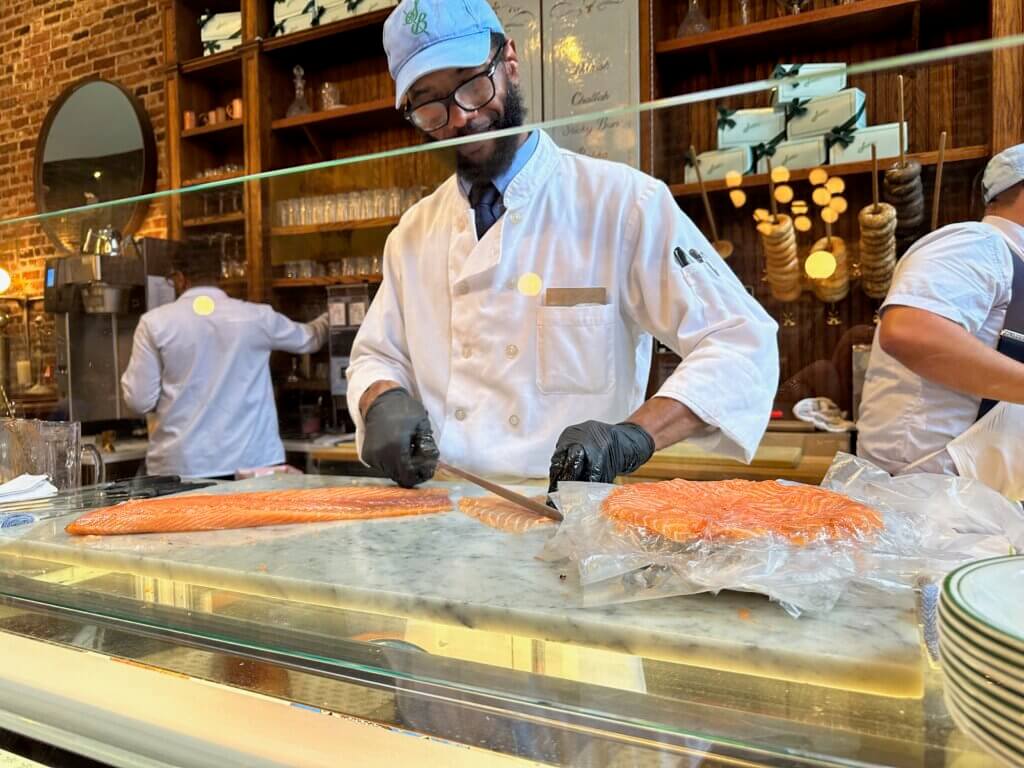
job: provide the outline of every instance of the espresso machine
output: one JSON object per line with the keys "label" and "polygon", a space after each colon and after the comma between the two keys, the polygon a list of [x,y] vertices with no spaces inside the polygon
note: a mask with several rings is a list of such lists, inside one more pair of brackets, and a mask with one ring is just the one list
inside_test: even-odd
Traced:
{"label": "espresso machine", "polygon": [[130,358],[134,333],[142,313],[174,299],[174,292],[167,279],[175,250],[180,243],[151,238],[123,242],[108,237],[90,241],[90,252],[46,260],[44,298],[46,311],[55,315],[56,380],[61,398],[66,404],[69,420],[87,423],[142,418],[129,410],[124,402],[120,381]]}

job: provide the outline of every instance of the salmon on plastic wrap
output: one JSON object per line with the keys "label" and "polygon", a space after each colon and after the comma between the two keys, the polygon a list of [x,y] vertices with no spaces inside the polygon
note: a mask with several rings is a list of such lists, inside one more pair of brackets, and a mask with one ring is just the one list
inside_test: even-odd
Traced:
{"label": "salmon on plastic wrap", "polygon": [[555,498],[564,520],[543,551],[545,560],[572,560],[579,569],[583,605],[600,605],[729,589],[765,594],[793,615],[828,612],[844,594],[876,590],[912,589],[973,558],[1024,544],[1024,523],[1019,508],[992,490],[963,479],[928,475],[892,478],[863,460],[840,453],[821,487],[782,481],[670,481],[616,486],[585,483],[561,483]]}
{"label": "salmon on plastic wrap", "polygon": [[66,531],[73,535],[110,535],[221,530],[302,523],[369,519],[418,515],[451,511],[452,505],[446,489],[406,489],[381,486],[340,486],[342,487],[219,494],[169,496],[153,499],[131,501],[86,513],[67,526]]}

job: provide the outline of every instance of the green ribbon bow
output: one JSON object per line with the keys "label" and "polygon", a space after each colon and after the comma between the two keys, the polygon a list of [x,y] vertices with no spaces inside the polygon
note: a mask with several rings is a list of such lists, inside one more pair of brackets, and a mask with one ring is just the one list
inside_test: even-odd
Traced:
{"label": "green ribbon bow", "polygon": [[731,117],[736,113],[737,110],[730,110],[719,106],[718,111],[719,118],[718,116],[717,126],[719,130],[734,129],[738,123]]}
{"label": "green ribbon bow", "polygon": [[317,27],[320,25],[320,21],[322,17],[326,11],[326,8],[322,7],[317,7],[312,15],[311,26],[313,27]]}
{"label": "green ribbon bow", "polygon": [[807,105],[811,99],[803,99],[795,98],[783,105],[783,110],[785,114],[785,121],[787,125],[793,118],[805,115],[808,111]]}
{"label": "green ribbon bow", "polygon": [[825,137],[827,147],[831,149],[834,145],[839,144],[845,149],[853,142],[857,128],[855,127],[857,122],[864,113],[866,106],[866,101],[855,114],[838,126],[833,127]]}
{"label": "green ribbon bow", "polygon": [[772,79],[784,79],[788,77],[794,77],[798,75],[803,65],[799,64],[795,64],[787,69],[784,65],[780,64],[775,67],[772,73]]}
{"label": "green ribbon bow", "polygon": [[347,10],[351,12],[357,10],[364,0],[346,0],[346,4]]}
{"label": "green ribbon bow", "polygon": [[197,22],[200,29],[203,29],[209,21],[213,18],[215,14],[209,10],[203,11],[198,18]]}
{"label": "green ribbon bow", "polygon": [[221,50],[221,41],[216,40],[212,40],[203,42],[203,47],[204,55],[207,55],[215,53]]}
{"label": "green ribbon bow", "polygon": [[751,148],[752,158],[752,165],[749,173],[755,173],[761,159],[774,156],[778,146],[786,137],[786,131],[782,131],[770,141],[758,143]]}

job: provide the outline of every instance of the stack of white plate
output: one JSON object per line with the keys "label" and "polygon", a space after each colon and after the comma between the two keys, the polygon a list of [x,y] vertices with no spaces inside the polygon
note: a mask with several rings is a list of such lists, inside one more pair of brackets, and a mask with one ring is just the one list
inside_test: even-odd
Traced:
{"label": "stack of white plate", "polygon": [[1013,766],[1024,766],[1024,556],[1010,556],[974,562],[951,572],[945,581],[940,602],[940,644],[945,681],[945,700],[951,715],[961,729],[969,733],[990,752]]}

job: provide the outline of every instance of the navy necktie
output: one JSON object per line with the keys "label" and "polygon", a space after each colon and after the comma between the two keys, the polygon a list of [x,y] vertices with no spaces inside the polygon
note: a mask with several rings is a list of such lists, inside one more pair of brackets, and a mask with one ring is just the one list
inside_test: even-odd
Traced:
{"label": "navy necktie", "polygon": [[477,183],[471,188],[469,197],[471,205],[474,209],[478,239],[482,239],[487,232],[499,217],[499,206],[501,202],[501,195],[492,182]]}

